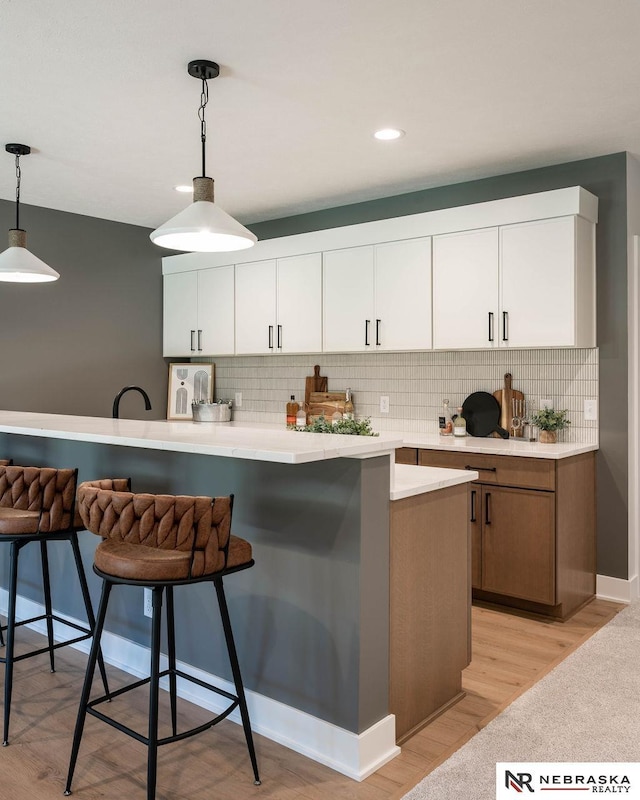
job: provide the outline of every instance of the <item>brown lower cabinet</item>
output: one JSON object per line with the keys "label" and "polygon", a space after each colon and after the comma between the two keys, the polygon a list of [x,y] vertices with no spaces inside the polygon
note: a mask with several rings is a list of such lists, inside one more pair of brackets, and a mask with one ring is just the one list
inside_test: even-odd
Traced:
{"label": "brown lower cabinet", "polygon": [[403,448],[401,458],[408,464],[413,452],[419,465],[474,470],[479,472],[479,480],[468,485],[468,515],[471,531],[473,597],[478,600],[520,609],[559,619],[566,619],[595,595],[595,453],[591,452],[557,460],[524,457],[463,453],[435,450]]}
{"label": "brown lower cabinet", "polygon": [[462,697],[462,670],[468,665],[471,655],[470,613],[471,609],[469,530],[467,515],[467,484],[390,502],[390,712],[396,716],[396,735],[399,745]]}

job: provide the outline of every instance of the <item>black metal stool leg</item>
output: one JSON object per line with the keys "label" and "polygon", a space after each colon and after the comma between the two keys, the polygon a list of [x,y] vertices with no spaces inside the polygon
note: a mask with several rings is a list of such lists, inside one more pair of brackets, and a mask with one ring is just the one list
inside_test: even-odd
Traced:
{"label": "black metal stool leg", "polygon": [[155,800],[155,794],[157,771],[158,729],[158,704],[160,661],[161,618],[163,586],[154,586],[152,604],[152,631],[149,699],[148,746],[147,795],[148,800]]}
{"label": "black metal stool leg", "polygon": [[13,666],[17,586],[18,560],[20,546],[16,541],[11,542],[10,567],[10,579],[8,605],[6,649],[5,656],[4,716],[3,739],[3,746],[8,746],[10,710],[12,693]]}
{"label": "black metal stool leg", "polygon": [[[77,571],[89,626],[94,632],[96,623],[82,559],[79,547],[77,533],[73,532],[69,538],[72,548]],[[101,646],[98,652],[98,666],[101,676],[106,696],[110,697],[104,660]]]}
{"label": "black metal stool leg", "polygon": [[169,677],[171,714],[172,726],[172,735],[177,735],[177,691],[176,668],[175,629],[174,617],[173,586],[166,586],[166,593],[167,636]]}
{"label": "black metal stool leg", "polygon": [[50,576],[49,571],[47,544],[45,540],[40,540],[41,559],[46,618],[47,636],[49,653],[50,667],[51,673],[55,672],[53,629],[52,609]]}
{"label": "black metal stool leg", "polygon": [[111,583],[105,580],[103,585],[94,634],[88,659],[75,728],[68,773],[64,794],[71,795],[71,786],[86,717],[87,710],[96,663],[100,649],[100,642],[105,620],[110,592],[112,587]]}
{"label": "black metal stool leg", "polygon": [[231,626],[229,614],[224,591],[222,577],[214,578],[214,582],[223,625],[226,643],[237,695],[239,700],[239,705],[243,727],[254,775],[256,785],[260,785],[260,781],[255,750],[248,711],[240,669]]}

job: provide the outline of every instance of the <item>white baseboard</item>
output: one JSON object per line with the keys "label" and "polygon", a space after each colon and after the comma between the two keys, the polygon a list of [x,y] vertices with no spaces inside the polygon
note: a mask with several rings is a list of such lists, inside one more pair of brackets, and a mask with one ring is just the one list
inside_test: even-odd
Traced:
{"label": "white baseboard", "polygon": [[[253,731],[331,768],[357,781],[362,781],[400,753],[400,749],[395,743],[395,716],[388,715],[360,734],[355,734],[293,707],[246,689],[247,702]],[[103,656],[106,662],[136,677],[148,676],[149,649],[115,634],[104,631],[102,639]],[[221,697],[185,680],[178,679],[178,696],[215,713],[222,711],[227,704]],[[188,674],[233,693],[234,684],[179,661],[178,668]],[[32,618],[44,613],[44,606],[18,595],[16,606],[17,620]],[[73,628],[55,624],[55,635],[58,640],[78,633]],[[0,612],[7,614],[7,591],[0,588]],[[46,624],[42,621],[27,626],[46,636]],[[72,645],[76,649],[88,654],[89,640]],[[240,725],[240,717],[237,708],[228,718]],[[64,618],[81,625],[86,622],[60,614]],[[166,659],[163,659],[162,669],[166,668]]]}
{"label": "white baseboard", "polygon": [[602,575],[596,575],[596,595],[598,598],[625,603],[629,603],[639,598],[639,592],[640,586],[637,574],[629,579],[623,579]]}

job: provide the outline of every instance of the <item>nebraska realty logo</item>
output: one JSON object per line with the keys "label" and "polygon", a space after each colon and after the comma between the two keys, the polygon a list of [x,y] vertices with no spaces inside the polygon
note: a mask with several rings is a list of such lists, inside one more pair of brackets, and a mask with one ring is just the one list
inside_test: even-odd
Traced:
{"label": "nebraska realty logo", "polygon": [[545,800],[556,798],[586,797],[584,793],[614,795],[640,800],[640,763],[604,762],[571,763],[559,762],[546,762],[514,763],[498,762],[496,766],[496,800],[504,800],[522,795],[526,797],[544,792]]}

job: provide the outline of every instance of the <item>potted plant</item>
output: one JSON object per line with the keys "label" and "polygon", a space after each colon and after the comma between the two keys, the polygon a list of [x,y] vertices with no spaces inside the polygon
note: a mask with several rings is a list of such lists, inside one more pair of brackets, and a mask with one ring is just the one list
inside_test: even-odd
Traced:
{"label": "potted plant", "polygon": [[553,407],[547,407],[533,414],[530,421],[532,425],[537,426],[540,430],[539,441],[542,443],[556,443],[557,439],[557,431],[567,428],[571,423],[567,417],[568,409],[556,411]]}

